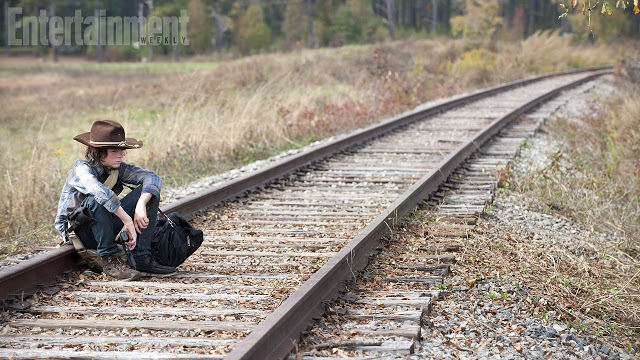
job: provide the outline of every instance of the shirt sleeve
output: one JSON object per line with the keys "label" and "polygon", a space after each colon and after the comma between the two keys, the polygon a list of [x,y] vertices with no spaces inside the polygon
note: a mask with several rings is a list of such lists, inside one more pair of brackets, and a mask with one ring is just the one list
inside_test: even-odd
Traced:
{"label": "shirt sleeve", "polygon": [[122,181],[129,184],[138,185],[142,185],[142,192],[150,193],[160,199],[161,181],[159,176],[153,172],[127,163],[121,163],[120,168],[120,176]]}
{"label": "shirt sleeve", "polygon": [[110,189],[106,187],[103,183],[99,181],[97,177],[91,170],[88,164],[80,162],[74,167],[74,171],[70,185],[77,189],[80,192],[87,195],[93,195],[96,201],[112,213],[116,211],[120,205],[120,201],[117,195]]}

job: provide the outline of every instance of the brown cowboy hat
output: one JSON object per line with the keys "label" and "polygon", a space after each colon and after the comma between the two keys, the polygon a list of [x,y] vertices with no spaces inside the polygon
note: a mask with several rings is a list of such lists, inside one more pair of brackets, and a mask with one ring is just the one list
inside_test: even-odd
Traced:
{"label": "brown cowboy hat", "polygon": [[73,139],[89,147],[112,147],[126,149],[135,149],[143,146],[142,142],[134,138],[126,138],[124,129],[120,123],[110,120],[97,120],[92,124],[91,131],[75,136]]}

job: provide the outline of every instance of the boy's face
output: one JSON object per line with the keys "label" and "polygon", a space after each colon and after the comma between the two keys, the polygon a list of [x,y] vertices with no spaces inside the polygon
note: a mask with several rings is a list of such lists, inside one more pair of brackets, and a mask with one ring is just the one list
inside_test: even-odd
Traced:
{"label": "boy's face", "polygon": [[120,149],[113,149],[109,148],[106,155],[101,161],[101,163],[105,166],[109,168],[119,168],[121,163],[124,156],[124,150]]}

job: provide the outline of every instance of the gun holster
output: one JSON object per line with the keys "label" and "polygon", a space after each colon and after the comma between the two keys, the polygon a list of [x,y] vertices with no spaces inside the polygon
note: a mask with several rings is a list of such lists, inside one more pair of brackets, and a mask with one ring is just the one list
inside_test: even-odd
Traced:
{"label": "gun holster", "polygon": [[71,242],[79,256],[86,261],[89,267],[98,270],[102,270],[102,264],[100,256],[95,249],[87,249],[77,235],[73,233],[78,227],[94,222],[95,220],[84,206],[80,206],[68,216],[68,227],[65,236],[66,240]]}
{"label": "gun holster", "polygon": [[82,226],[94,222],[95,220],[91,215],[86,207],[80,206],[71,213],[68,217],[68,226],[67,233],[71,233],[80,226]]}

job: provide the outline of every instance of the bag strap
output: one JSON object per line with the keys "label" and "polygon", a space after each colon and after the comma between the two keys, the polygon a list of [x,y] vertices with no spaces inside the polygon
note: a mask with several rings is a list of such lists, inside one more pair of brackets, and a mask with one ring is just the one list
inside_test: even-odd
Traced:
{"label": "bag strap", "polygon": [[79,252],[87,249],[85,248],[84,244],[81,241],[76,235],[72,233],[73,234],[67,234],[69,240],[70,239],[71,240],[74,247],[77,252]]}
{"label": "bag strap", "polygon": [[115,168],[116,169],[111,169],[109,175],[103,184],[110,189],[113,189],[117,182],[119,174],[119,169]]}
{"label": "bag strap", "polygon": [[165,217],[172,228],[175,228],[175,223],[162,211],[159,207],[158,209],[159,213]]}

